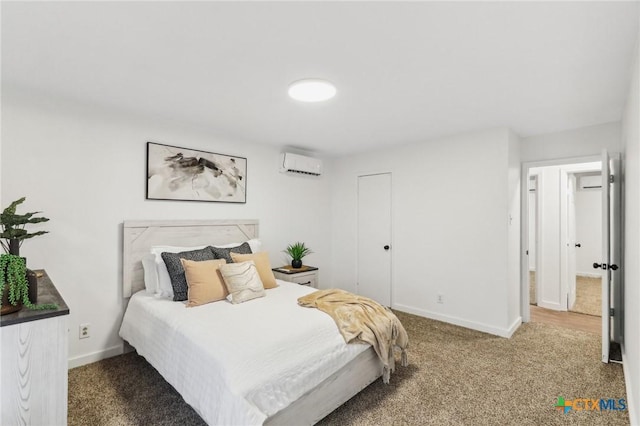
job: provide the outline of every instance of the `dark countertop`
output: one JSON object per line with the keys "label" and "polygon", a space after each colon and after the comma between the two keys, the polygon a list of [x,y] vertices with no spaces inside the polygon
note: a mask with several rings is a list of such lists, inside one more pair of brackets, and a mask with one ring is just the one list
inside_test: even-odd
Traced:
{"label": "dark countertop", "polygon": [[38,276],[38,289],[37,304],[54,303],[58,305],[58,310],[30,310],[23,307],[20,311],[10,314],[0,316],[0,326],[2,327],[11,325],[69,314],[69,309],[66,303],[50,279],[45,270],[34,270]]}

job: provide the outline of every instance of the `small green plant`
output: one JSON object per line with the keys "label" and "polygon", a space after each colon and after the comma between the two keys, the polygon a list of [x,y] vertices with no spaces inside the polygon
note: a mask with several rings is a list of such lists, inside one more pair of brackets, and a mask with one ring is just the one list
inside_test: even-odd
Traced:
{"label": "small green plant", "polygon": [[301,261],[304,256],[314,253],[311,249],[305,246],[305,243],[301,242],[296,242],[296,243],[288,245],[284,252],[288,254],[292,259],[294,261]]}
{"label": "small green plant", "polygon": [[32,217],[42,212],[33,212],[22,214],[16,214],[17,206],[21,204],[25,201],[26,197],[22,197],[9,205],[0,215],[0,244],[6,253],[10,253],[15,255],[19,255],[19,248],[24,240],[47,233],[49,231],[38,231],[30,234],[24,227],[28,224],[34,224],[48,221],[50,219],[43,217]]}
{"label": "small green plant", "polygon": [[22,301],[22,305],[32,310],[41,310],[56,309],[59,307],[55,304],[45,304],[35,305],[30,302],[28,295],[28,282],[26,276],[26,264],[24,258],[10,254],[0,254],[0,294],[4,293],[6,285],[8,288],[8,300],[11,305],[16,306]]}

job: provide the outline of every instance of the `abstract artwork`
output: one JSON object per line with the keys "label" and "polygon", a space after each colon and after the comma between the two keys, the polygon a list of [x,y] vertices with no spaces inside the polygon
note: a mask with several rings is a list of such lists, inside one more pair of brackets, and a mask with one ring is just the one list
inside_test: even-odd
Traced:
{"label": "abstract artwork", "polygon": [[205,201],[240,203],[246,203],[246,187],[247,159],[245,158],[213,153],[148,142],[147,147],[147,199],[172,200]]}

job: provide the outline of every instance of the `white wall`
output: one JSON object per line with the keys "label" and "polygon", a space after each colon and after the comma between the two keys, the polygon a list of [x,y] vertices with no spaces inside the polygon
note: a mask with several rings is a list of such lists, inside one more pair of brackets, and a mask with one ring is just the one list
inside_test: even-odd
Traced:
{"label": "white wall", "polygon": [[[23,93],[9,93],[5,90],[2,100],[2,206],[21,196],[27,196],[25,210],[39,210],[52,220],[40,226],[51,233],[24,243],[22,251],[32,268],[45,268],[70,307],[70,364],[75,365],[118,353],[122,343],[118,333],[124,307],[121,289],[122,221],[134,219],[216,219],[247,218],[260,220],[260,236],[275,265],[287,260],[281,250],[296,240],[305,241],[316,253],[307,258],[309,263],[320,267],[320,285],[330,282],[329,240],[330,212],[327,201],[329,197],[329,180],[324,176],[319,178],[285,175],[278,172],[278,148],[239,142],[215,136],[208,131],[150,118],[139,118],[61,100],[32,97]],[[145,200],[146,141],[151,141],[247,157],[248,161],[247,204],[158,201]],[[92,323],[90,339],[78,340],[79,323]]]}
{"label": "white wall", "polygon": [[[352,291],[356,289],[357,176],[374,172],[392,172],[392,225],[393,231],[392,254],[392,306],[398,309],[501,335],[509,335],[519,323],[519,310],[516,305],[516,319],[510,308],[514,298],[519,298],[519,260],[516,256],[514,265],[508,251],[515,243],[519,248],[519,193],[512,187],[520,178],[512,171],[520,167],[516,152],[510,152],[517,140],[506,128],[461,135],[336,159],[332,174],[332,249],[333,285]],[[509,213],[513,219],[511,229],[515,230],[516,237],[510,237]],[[444,297],[444,304],[436,304],[436,296],[440,292]]]}
{"label": "white wall", "polygon": [[596,155],[601,155],[602,149],[606,148],[609,152],[622,152],[620,122],[613,122],[604,124],[580,128],[566,131],[523,138],[521,146],[521,161],[525,162],[549,160]]}
{"label": "white wall", "polygon": [[625,243],[624,284],[625,300],[623,356],[630,416],[631,424],[640,424],[640,261],[640,120],[639,96],[640,90],[640,35],[634,54],[634,67],[622,123],[622,137],[625,153]]}
{"label": "white wall", "polygon": [[581,248],[576,248],[576,269],[577,275],[592,276],[600,277],[601,273],[594,269],[592,265],[596,260],[599,264],[602,259],[602,191],[599,189],[579,190],[575,191],[576,223],[576,241],[581,244]]}

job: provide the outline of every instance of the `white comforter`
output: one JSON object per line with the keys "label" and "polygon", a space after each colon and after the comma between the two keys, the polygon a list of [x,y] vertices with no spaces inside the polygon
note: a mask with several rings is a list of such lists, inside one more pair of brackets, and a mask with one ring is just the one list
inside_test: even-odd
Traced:
{"label": "white comforter", "polygon": [[120,336],[131,344],[139,354],[146,358],[201,416],[209,424],[260,424],[313,388],[369,347],[369,345],[346,345],[333,320],[322,311],[297,306],[297,298],[315,290],[307,287],[278,280],[280,287],[266,291],[266,297],[234,305],[226,300],[188,309],[183,303],[157,298],[142,291],[132,295],[120,331]]}

